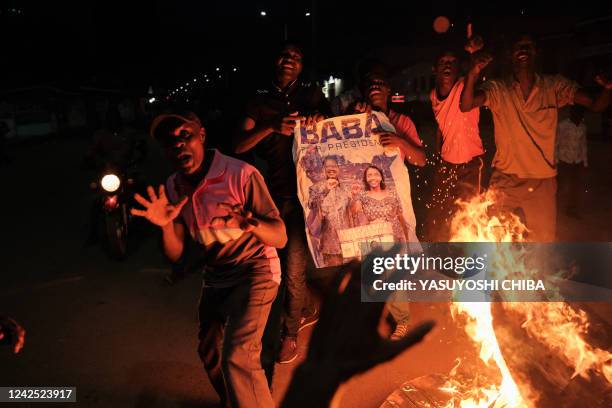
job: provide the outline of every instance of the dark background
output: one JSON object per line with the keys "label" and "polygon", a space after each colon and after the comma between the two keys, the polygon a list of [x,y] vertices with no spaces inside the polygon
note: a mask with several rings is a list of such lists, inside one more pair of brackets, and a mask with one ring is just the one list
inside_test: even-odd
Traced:
{"label": "dark background", "polygon": [[[368,4],[344,1],[256,1],[252,2],[167,0],[147,1],[49,1],[2,1],[0,20],[0,42],[3,70],[0,86],[4,89],[53,81],[94,81],[114,86],[142,89],[150,85],[169,88],[198,73],[210,71],[217,66],[227,68],[236,66],[248,77],[259,77],[269,71],[270,55],[285,38],[303,45],[307,53],[306,66],[311,79],[351,73],[355,60],[384,47],[412,47],[413,52],[396,53],[393,63],[399,64],[416,60],[420,56],[414,50],[421,47],[462,43],[468,18],[475,23],[475,30],[493,38],[513,29],[548,32],[562,31],[577,21],[605,14],[603,2],[581,2],[565,6],[558,2],[462,2],[438,1],[433,4],[404,1],[377,2]],[[453,24],[448,34],[438,35],[432,29],[433,19],[439,15],[448,16]],[[261,10],[266,10],[266,18],[259,15]]]}

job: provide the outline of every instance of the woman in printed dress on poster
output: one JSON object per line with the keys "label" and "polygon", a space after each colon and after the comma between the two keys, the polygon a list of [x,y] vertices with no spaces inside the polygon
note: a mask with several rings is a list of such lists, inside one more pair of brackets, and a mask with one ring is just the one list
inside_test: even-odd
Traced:
{"label": "woman in printed dress on poster", "polygon": [[391,223],[393,231],[394,243],[404,243],[409,241],[409,237],[400,202],[394,191],[388,190],[384,180],[384,175],[381,169],[373,165],[369,165],[365,170],[363,175],[364,191],[357,196],[351,205],[351,209],[356,225],[363,225],[384,222]]}

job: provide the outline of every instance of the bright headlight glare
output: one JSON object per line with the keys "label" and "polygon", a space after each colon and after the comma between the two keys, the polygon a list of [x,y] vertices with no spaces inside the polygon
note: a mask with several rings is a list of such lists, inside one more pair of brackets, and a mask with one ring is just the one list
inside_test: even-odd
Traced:
{"label": "bright headlight glare", "polygon": [[101,184],[103,189],[108,192],[114,192],[118,190],[120,186],[120,179],[114,174],[106,174],[101,180]]}

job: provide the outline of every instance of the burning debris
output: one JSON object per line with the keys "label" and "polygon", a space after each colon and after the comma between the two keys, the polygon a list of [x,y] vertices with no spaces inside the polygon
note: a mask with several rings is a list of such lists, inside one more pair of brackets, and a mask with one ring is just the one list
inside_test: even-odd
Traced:
{"label": "burning debris", "polygon": [[[422,377],[404,384],[402,388],[388,398],[382,407],[490,408],[555,407],[608,407],[612,400],[612,353],[606,350],[609,345],[594,346],[589,334],[591,323],[586,311],[568,303],[557,293],[555,299],[544,299],[540,302],[466,302],[456,301],[450,304],[452,319],[461,326],[474,347],[472,355],[468,349],[447,376],[438,375]],[[495,259],[491,260],[491,268],[496,277],[555,279],[530,265],[523,246],[506,244],[525,242],[528,232],[521,220],[513,214],[504,214],[495,208],[496,198],[494,192],[489,192],[462,203],[451,224],[452,242],[493,242],[497,247]]]}

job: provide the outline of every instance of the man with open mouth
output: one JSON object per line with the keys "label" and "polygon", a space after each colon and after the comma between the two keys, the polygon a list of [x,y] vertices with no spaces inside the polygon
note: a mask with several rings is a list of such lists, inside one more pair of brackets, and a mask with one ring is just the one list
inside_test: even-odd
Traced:
{"label": "man with open mouth", "polygon": [[475,54],[462,91],[460,105],[462,112],[468,112],[481,106],[487,106],[493,114],[496,152],[493,162],[494,169],[490,182],[490,188],[500,192],[498,208],[522,214],[529,232],[528,239],[535,242],[554,242],[556,233],[556,168],[554,155],[558,114],[558,109],[566,105],[580,104],[595,112],[603,112],[609,104],[612,90],[612,80],[599,75],[594,80],[603,87],[597,98],[593,99],[574,82],[559,75],[541,75],[536,72],[535,63],[537,52],[536,43],[531,35],[520,34],[510,41],[509,56],[512,73],[508,78],[487,81],[478,89],[474,86],[484,68],[493,60],[487,53]]}
{"label": "man with open mouth", "polygon": [[459,104],[465,78],[460,77],[459,57],[453,51],[445,51],[437,57],[432,70],[435,76],[435,88],[431,90],[430,99],[438,128],[436,134],[436,152],[440,154],[440,159],[437,163],[432,185],[432,196],[428,207],[426,237],[427,242],[444,242],[449,240],[449,224],[455,209],[455,201],[459,198],[465,200],[480,192],[484,164],[483,159],[484,151],[479,131],[479,110],[475,109],[469,112],[461,112]]}
{"label": "man with open mouth", "polygon": [[[426,163],[426,158],[421,140],[414,124],[408,116],[391,109],[389,102],[391,90],[387,80],[387,69],[380,61],[374,60],[364,61],[363,74],[359,81],[362,95],[364,95],[364,99],[348,109],[350,113],[356,112],[361,113],[375,111],[384,113],[395,128],[396,133],[380,134],[380,142],[385,148],[390,147],[398,148],[403,161],[414,166],[423,167]],[[389,311],[396,323],[395,329],[390,337],[391,340],[398,341],[405,337],[409,331],[410,323],[410,309],[409,302],[403,300],[402,293],[396,292],[387,303]],[[412,198],[417,189],[411,187]]]}
{"label": "man with open mouth", "polygon": [[387,80],[387,69],[381,62],[373,60],[363,62],[366,67],[359,81],[362,95],[364,95],[364,99],[349,107],[347,113],[361,113],[373,110],[385,113],[395,128],[397,133],[387,133],[380,136],[380,143],[385,147],[399,147],[403,160],[415,166],[421,167],[425,165],[426,159],[421,139],[413,122],[408,116],[391,109],[389,102],[391,90]]}
{"label": "man with open mouth", "polygon": [[312,264],[305,233],[303,211],[297,196],[297,179],[293,155],[294,129],[298,121],[306,121],[307,127],[329,114],[329,106],[321,90],[316,86],[301,82],[299,78],[302,71],[304,54],[297,45],[287,44],[281,48],[274,61],[275,74],[269,86],[259,90],[257,94],[249,103],[235,146],[235,153],[253,152],[267,164],[267,179],[270,191],[287,227],[288,241],[287,246],[281,254],[284,284],[286,289],[284,303],[284,319],[281,346],[277,361],[282,364],[293,362],[298,356],[298,332],[318,322],[318,310],[310,298],[305,276],[308,264]]}
{"label": "man with open mouth", "polygon": [[136,194],[135,198],[145,209],[132,209],[132,214],[144,217],[162,230],[164,252],[171,262],[179,262],[184,252],[186,231],[205,252],[203,271],[203,285],[199,308],[199,354],[212,384],[224,407],[273,407],[274,403],[260,359],[263,332],[280,282],[280,262],[275,249],[285,247],[287,239],[284,224],[261,175],[253,166],[222,154],[214,149],[204,150],[206,132],[198,117],[190,112],[173,112],[157,116],[151,127],[151,134],[161,145],[177,171],[157,191],[151,186],[147,187],[148,199]]}

